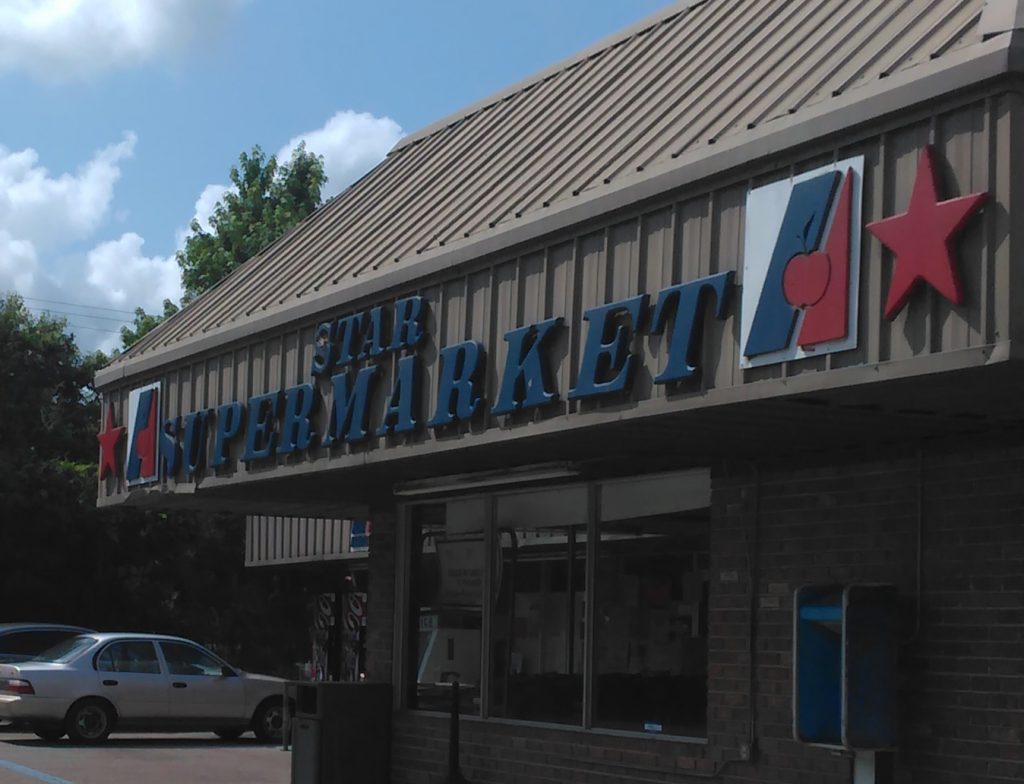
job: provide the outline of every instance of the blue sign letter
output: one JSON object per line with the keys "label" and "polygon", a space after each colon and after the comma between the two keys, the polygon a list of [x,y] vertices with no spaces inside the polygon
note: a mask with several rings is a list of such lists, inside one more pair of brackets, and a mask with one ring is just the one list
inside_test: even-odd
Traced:
{"label": "blue sign letter", "polygon": [[348,372],[335,375],[331,378],[333,390],[333,403],[327,432],[323,439],[323,444],[329,447],[337,441],[351,443],[363,440],[368,436],[367,421],[371,382],[376,378],[380,366],[370,365],[359,370],[355,377],[355,381],[350,385],[350,378],[353,374]]}
{"label": "blue sign letter", "polygon": [[419,369],[418,358],[415,354],[401,358],[398,362],[396,382],[387,403],[382,422],[376,433],[381,436],[391,433],[395,434],[412,431],[418,425],[415,413],[418,406],[419,388]]}
{"label": "blue sign letter", "polygon": [[318,325],[314,338],[313,346],[314,354],[311,365],[311,374],[315,376],[323,375],[329,373],[335,362],[334,327],[332,322],[325,322]]}
{"label": "blue sign letter", "polygon": [[364,359],[370,357],[377,357],[384,353],[385,349],[384,342],[384,327],[383,323],[384,313],[383,307],[379,306],[374,308],[370,311],[370,323],[368,331],[365,337],[362,350],[359,355],[359,359]]}
{"label": "blue sign letter", "polygon": [[655,308],[651,330],[651,334],[660,334],[664,331],[671,307],[675,302],[675,317],[668,345],[668,360],[665,368],[655,379],[655,383],[663,384],[688,378],[696,372],[698,365],[699,341],[702,333],[703,319],[702,301],[712,293],[716,299],[715,319],[725,320],[729,293],[733,275],[731,271],[667,288],[661,291]]}
{"label": "blue sign letter", "polygon": [[312,430],[312,417],[318,397],[312,385],[307,383],[288,388],[285,393],[285,403],[281,426],[281,439],[277,449],[277,454],[286,454],[296,451],[303,451],[309,449],[315,443],[317,436]]}
{"label": "blue sign letter", "polygon": [[186,478],[190,478],[201,469],[205,460],[207,437],[208,420],[213,410],[208,409],[187,414],[184,418],[184,440],[183,447]]}
{"label": "blue sign letter", "polygon": [[437,410],[427,426],[434,427],[446,425],[456,420],[466,420],[471,418],[479,408],[482,402],[476,378],[481,368],[481,361],[484,351],[482,345],[473,341],[468,341],[447,347],[440,352],[441,371],[438,392]]}
{"label": "blue sign letter", "polygon": [[403,348],[416,348],[426,338],[426,332],[422,322],[426,314],[425,300],[419,295],[396,301],[394,308],[394,328],[389,349],[393,351],[397,351]]}
{"label": "blue sign letter", "polygon": [[180,430],[181,418],[176,416],[165,420],[162,426],[160,436],[160,454],[164,467],[164,476],[173,478],[177,473],[181,459],[181,451],[177,439]]}
{"label": "blue sign letter", "polygon": [[[627,313],[631,319],[633,332],[641,328],[649,295],[643,294],[630,299],[593,308],[585,311],[584,320],[590,324],[576,387],[569,391],[569,400],[620,392],[629,385],[635,364],[635,357],[628,349],[632,331],[623,324],[616,325],[612,317],[620,313]],[[614,334],[608,337],[610,328],[614,328]]]}
{"label": "blue sign letter", "polygon": [[355,342],[361,333],[364,314],[359,313],[338,319],[336,323],[335,332],[337,344],[335,366],[347,366],[354,360]]}
{"label": "blue sign letter", "polygon": [[229,456],[229,441],[239,433],[243,419],[243,408],[241,403],[237,401],[220,406],[217,410],[217,418],[215,442],[211,465],[217,467],[226,463]]}
{"label": "blue sign letter", "polygon": [[541,354],[544,342],[562,322],[562,318],[558,317],[507,332],[504,339],[509,345],[499,396],[492,410],[495,415],[507,414],[520,409],[529,409],[558,401],[558,391],[550,391],[548,368]]}
{"label": "blue sign letter", "polygon": [[272,456],[275,452],[277,440],[277,434],[273,429],[273,425],[278,413],[281,397],[280,390],[271,393],[255,396],[248,401],[248,421],[246,429],[246,448],[241,460],[247,462]]}

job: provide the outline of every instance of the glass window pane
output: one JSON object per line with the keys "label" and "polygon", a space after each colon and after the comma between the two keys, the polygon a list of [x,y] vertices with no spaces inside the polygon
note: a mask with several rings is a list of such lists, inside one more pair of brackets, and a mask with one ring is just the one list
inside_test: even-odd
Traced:
{"label": "glass window pane", "polygon": [[480,711],[481,638],[483,593],[485,506],[483,500],[474,504],[460,500],[451,504],[431,504],[413,508],[412,577],[410,588],[411,628],[410,690],[408,701],[410,708],[447,711],[451,708],[452,681],[460,682],[460,712],[478,715]]}
{"label": "glass window pane", "polygon": [[8,634],[0,637],[0,652],[8,654],[30,657],[35,656],[69,637],[76,636],[74,632],[47,630],[33,630]]}
{"label": "glass window pane", "polygon": [[93,646],[96,642],[95,638],[84,636],[76,636],[65,640],[40,653],[35,659],[39,661],[49,661],[62,663],[71,661],[83,651]]}
{"label": "glass window pane", "polygon": [[173,675],[185,675],[218,677],[222,675],[222,664],[207,653],[193,646],[181,643],[169,642],[160,642],[161,648],[168,666],[169,673]]}
{"label": "glass window pane", "polygon": [[709,523],[705,511],[638,518],[601,524],[595,592],[594,725],[599,727],[684,736],[703,736],[706,732],[707,680],[707,618]]}
{"label": "glass window pane", "polygon": [[153,643],[145,641],[126,641],[111,644],[101,655],[98,660],[98,666],[101,671],[110,672],[152,674],[160,674],[160,668]]}
{"label": "glass window pane", "polygon": [[[547,516],[540,505],[529,515],[512,524],[506,515],[496,532],[497,552],[493,580],[495,592],[492,621],[490,714],[498,717],[582,725],[582,712],[584,652],[585,526],[560,524],[557,516]],[[586,495],[579,500],[585,507],[571,517],[586,520]],[[530,504],[518,503],[516,508],[532,508]]]}

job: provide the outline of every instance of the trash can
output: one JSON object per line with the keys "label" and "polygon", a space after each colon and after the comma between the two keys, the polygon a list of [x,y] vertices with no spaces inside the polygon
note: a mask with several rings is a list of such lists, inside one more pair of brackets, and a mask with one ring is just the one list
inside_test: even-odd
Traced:
{"label": "trash can", "polygon": [[387,784],[389,779],[392,693],[390,684],[376,683],[299,682],[292,684],[295,692],[295,713],[292,723],[292,784]]}

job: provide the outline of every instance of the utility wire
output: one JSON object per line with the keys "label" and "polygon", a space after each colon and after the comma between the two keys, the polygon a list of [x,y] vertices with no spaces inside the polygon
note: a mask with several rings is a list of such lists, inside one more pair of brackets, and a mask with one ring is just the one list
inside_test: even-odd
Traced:
{"label": "utility wire", "polygon": [[20,298],[27,301],[84,308],[88,309],[99,310],[120,314],[124,314],[130,316],[134,316],[134,311],[123,310],[72,302],[51,300],[40,298],[21,296]]}
{"label": "utility wire", "polygon": [[118,332],[118,330],[114,328],[103,328],[86,326],[67,322],[66,326],[71,329],[76,330],[84,329],[108,334],[114,334]]}
{"label": "utility wire", "polygon": [[107,316],[97,316],[89,313],[73,312],[56,310],[34,306],[29,306],[29,310],[36,312],[55,315],[73,317],[81,317],[116,323],[117,324],[127,324],[131,319],[123,318],[120,319]]}

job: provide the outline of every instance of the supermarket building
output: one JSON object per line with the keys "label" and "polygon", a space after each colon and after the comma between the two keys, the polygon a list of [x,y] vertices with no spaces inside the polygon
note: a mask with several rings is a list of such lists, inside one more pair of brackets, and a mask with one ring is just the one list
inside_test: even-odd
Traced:
{"label": "supermarket building", "polygon": [[471,781],[1004,782],[1024,779],[1024,460],[1022,374],[1024,275],[1012,262],[1024,219],[1013,190],[1022,179],[1024,7],[1013,0],[816,1],[689,0],[400,142],[379,166],[96,375],[105,402],[98,504],[241,511],[274,524],[253,526],[248,560],[325,558],[326,533],[310,548],[314,520],[372,520],[366,568],[366,678],[393,683],[392,782],[436,782],[446,770],[448,684],[462,683],[462,767]]}

